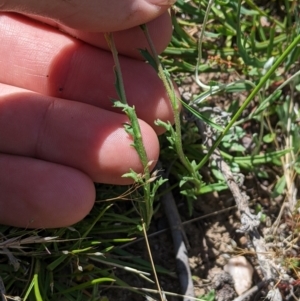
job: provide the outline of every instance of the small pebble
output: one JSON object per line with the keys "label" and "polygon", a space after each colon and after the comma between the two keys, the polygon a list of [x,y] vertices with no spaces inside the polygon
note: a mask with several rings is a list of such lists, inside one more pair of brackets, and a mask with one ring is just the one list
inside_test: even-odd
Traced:
{"label": "small pebble", "polygon": [[245,236],[241,236],[243,237],[240,237],[239,242],[242,246],[246,246],[248,242],[247,238]]}
{"label": "small pebble", "polygon": [[224,266],[224,270],[232,276],[234,283],[234,287],[238,295],[242,294],[249,289],[250,289],[252,284],[253,268],[249,262],[248,262],[244,256],[237,256],[239,257],[234,257],[230,259],[226,265]]}

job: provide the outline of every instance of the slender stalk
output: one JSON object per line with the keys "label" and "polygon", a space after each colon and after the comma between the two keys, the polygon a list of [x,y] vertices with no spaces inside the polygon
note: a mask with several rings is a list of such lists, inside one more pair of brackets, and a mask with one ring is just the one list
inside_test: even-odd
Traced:
{"label": "slender stalk", "polygon": [[144,202],[139,202],[141,211],[140,213],[148,226],[150,222],[153,213],[151,198],[151,189],[149,180],[151,176],[149,166],[150,168],[149,162],[145,148],[143,143],[141,131],[137,116],[134,107],[130,107],[127,102],[120,64],[117,51],[112,33],[105,34],[105,36],[112,53],[115,64],[114,68],[116,73],[117,81],[117,91],[120,98],[120,102],[115,101],[115,106],[121,108],[125,112],[129,119],[130,125],[125,125],[125,130],[132,136],[133,140],[133,145],[136,150],[138,154],[144,170],[144,177],[140,180],[145,182],[143,182],[144,197]]}
{"label": "slender stalk", "polygon": [[161,301],[164,301],[165,299],[162,292],[159,282],[155,267],[151,251],[148,239],[146,230],[146,226],[144,222],[142,222],[143,232],[145,239],[146,244],[152,268],[155,280],[160,297]]}
{"label": "slender stalk", "polygon": [[114,69],[117,75],[117,77],[119,81],[119,89],[118,93],[120,93],[120,101],[124,104],[128,104],[127,101],[124,85],[123,80],[120,63],[119,61],[118,52],[116,48],[114,40],[113,35],[112,33],[108,33],[104,35],[113,56],[114,63],[115,63]]}
{"label": "slender stalk", "polygon": [[37,301],[43,301],[40,291],[39,286],[38,276],[40,269],[40,263],[38,259],[36,262],[34,274],[34,293]]}
{"label": "slender stalk", "polygon": [[219,88],[219,86],[210,86],[206,85],[200,81],[199,74],[199,68],[202,58],[202,45],[205,29],[208,19],[211,8],[214,2],[214,0],[209,0],[209,2],[207,6],[201,30],[198,41],[198,55],[195,72],[195,80],[196,82],[202,89],[207,90],[213,90],[211,91],[218,90]]}
{"label": "slender stalk", "polygon": [[158,57],[156,50],[149,33],[148,29],[146,25],[140,25],[145,35],[154,59],[158,69],[158,74],[163,83],[167,93],[169,97],[173,112],[174,118],[176,138],[175,141],[175,146],[180,160],[189,173],[194,176],[195,180],[200,176],[196,175],[195,171],[187,159],[183,151],[182,142],[181,129],[180,114],[179,103],[177,100],[175,92],[171,81],[166,75],[163,67]]}

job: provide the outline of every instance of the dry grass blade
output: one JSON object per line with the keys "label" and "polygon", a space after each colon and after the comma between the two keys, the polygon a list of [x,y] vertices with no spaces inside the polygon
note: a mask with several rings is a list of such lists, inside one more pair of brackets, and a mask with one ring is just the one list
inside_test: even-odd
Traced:
{"label": "dry grass blade", "polygon": [[57,236],[53,237],[48,237],[32,236],[28,236],[30,237],[23,238],[19,237],[15,237],[10,239],[8,239],[0,243],[0,248],[19,248],[23,245],[34,244],[38,244],[50,242],[56,242],[61,241],[56,239],[58,238]]}

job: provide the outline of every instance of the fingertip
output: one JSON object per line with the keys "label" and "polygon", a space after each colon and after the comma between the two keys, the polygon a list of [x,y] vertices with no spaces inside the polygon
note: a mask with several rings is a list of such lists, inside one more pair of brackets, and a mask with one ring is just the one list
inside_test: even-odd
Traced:
{"label": "fingertip", "polygon": [[[70,187],[70,191],[66,191],[64,196],[61,197],[61,202],[65,202],[58,204],[56,212],[61,212],[57,216],[55,222],[56,225],[50,227],[63,227],[72,225],[80,221],[86,217],[90,212],[93,207],[96,198],[96,194],[95,187],[93,182],[87,175],[82,172],[75,170],[71,168],[72,177],[68,176],[66,185]],[[61,208],[58,207],[61,205]]]}
{"label": "fingertip", "polygon": [[0,157],[1,168],[0,175],[0,193],[1,191],[0,204],[1,208],[0,215],[0,223],[12,226],[26,228],[53,228],[69,226],[83,219],[90,211],[93,206],[95,199],[95,189],[93,183],[90,178],[83,173],[72,168],[35,159],[1,154]]}
{"label": "fingertip", "polygon": [[38,18],[41,17],[52,20],[62,25],[70,27],[74,29],[93,32],[109,32],[127,29],[151,21],[165,12],[171,5],[170,1],[165,0],[161,1],[129,0],[125,1],[113,0],[108,1],[104,0],[72,1],[52,1],[48,2],[35,0],[31,0],[23,1],[18,0],[14,1],[8,1],[0,2],[0,11],[5,12],[15,12]]}

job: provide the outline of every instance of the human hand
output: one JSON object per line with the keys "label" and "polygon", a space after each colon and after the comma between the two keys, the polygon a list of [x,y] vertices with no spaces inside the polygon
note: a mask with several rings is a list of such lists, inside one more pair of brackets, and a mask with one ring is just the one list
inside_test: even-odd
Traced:
{"label": "human hand", "polygon": [[120,56],[121,65],[128,102],[136,107],[148,159],[156,161],[159,154],[159,146],[156,134],[160,134],[163,130],[154,125],[154,120],[159,119],[172,121],[172,113],[165,90],[153,69],[142,61],[136,49],[148,46],[142,32],[136,25],[150,21],[148,25],[153,40],[159,52],[165,48],[171,36],[171,21],[166,11],[171,1],[164,0],[126,0],[54,1],[47,2],[38,0],[16,1],[0,1],[0,110],[0,223],[20,227],[38,228],[60,227],[70,225],[80,220],[88,214],[93,205],[95,198],[94,182],[117,184],[129,184],[128,179],[120,177],[131,168],[136,171],[143,172],[137,153],[130,145],[132,141],[122,126],[128,118],[112,107],[111,98],[117,98],[114,87],[113,60],[109,52],[102,32],[118,30],[114,34],[115,40]]}

